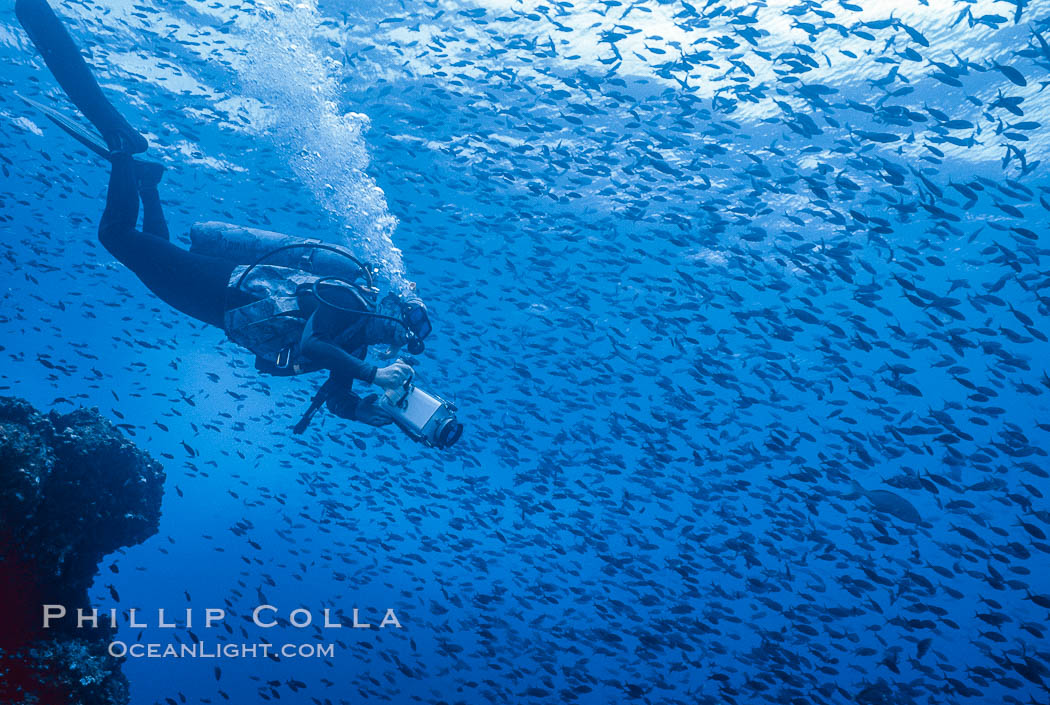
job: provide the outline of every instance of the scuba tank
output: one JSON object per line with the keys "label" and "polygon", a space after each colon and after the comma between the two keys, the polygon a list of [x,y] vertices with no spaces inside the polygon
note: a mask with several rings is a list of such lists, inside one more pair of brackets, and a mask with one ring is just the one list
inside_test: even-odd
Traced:
{"label": "scuba tank", "polygon": [[190,230],[191,246],[189,251],[245,265],[249,265],[264,260],[266,264],[301,270],[319,276],[330,276],[352,282],[362,274],[361,267],[352,260],[328,249],[312,247],[301,247],[281,249],[289,245],[325,244],[326,248],[346,249],[314,238],[305,238],[233,224],[220,222],[195,223]]}

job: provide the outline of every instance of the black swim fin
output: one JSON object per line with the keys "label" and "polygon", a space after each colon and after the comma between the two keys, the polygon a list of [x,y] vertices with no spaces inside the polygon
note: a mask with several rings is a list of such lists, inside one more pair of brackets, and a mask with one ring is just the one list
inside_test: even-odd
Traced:
{"label": "black swim fin", "polygon": [[130,125],[105,97],[93,74],[73,40],[46,0],[17,0],[15,8],[17,17],[54,76],[69,98],[81,112],[96,128],[106,142],[107,152],[121,150],[134,154],[144,152],[148,147],[148,141]]}
{"label": "black swim fin", "polygon": [[[67,117],[60,112],[41,103],[15,92],[17,97],[40,112],[52,122],[92,152],[109,161],[113,161],[114,156],[102,139],[92,131]],[[136,178],[140,188],[156,187],[159,183],[165,170],[164,166],[158,163],[138,159],[134,160]]]}
{"label": "black swim fin", "polygon": [[93,152],[106,159],[110,159],[110,151],[106,143],[97,135],[64,115],[58,111],[34,100],[15,92],[16,96],[32,107],[39,111],[52,122],[83,145]]}

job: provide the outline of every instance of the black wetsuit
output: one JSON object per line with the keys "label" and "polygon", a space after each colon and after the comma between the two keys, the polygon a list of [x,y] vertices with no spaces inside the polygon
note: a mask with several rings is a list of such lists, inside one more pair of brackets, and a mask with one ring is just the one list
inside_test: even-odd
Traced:
{"label": "black wetsuit", "polygon": [[[252,303],[256,297],[229,286],[232,274],[238,263],[189,251],[171,243],[156,184],[137,180],[135,164],[130,155],[114,155],[106,206],[99,225],[99,240],[108,251],[130,270],[158,297],[177,310],[205,323],[224,329],[225,310]],[[310,362],[305,369],[329,369],[348,386],[355,379],[372,383],[377,369],[364,360],[370,340],[368,318],[320,305],[309,316],[300,345],[303,353]],[[143,224],[141,232],[137,226],[140,199],[143,206]]]}
{"label": "black wetsuit", "polygon": [[[133,273],[158,297],[177,310],[207,324],[225,329],[225,311],[254,302],[254,296],[229,286],[232,273],[239,263],[191,252],[171,243],[157,190],[161,170],[138,166],[131,155],[145,151],[149,144],[107,100],[79,49],[46,0],[16,0],[16,15],[64,92],[101,134],[111,152],[112,169],[105,211],[99,225],[99,242]],[[341,411],[350,413],[361,401],[349,389],[355,379],[372,383],[377,369],[363,360],[369,342],[378,342],[376,330],[341,313],[327,314],[318,309],[318,315],[309,316],[300,346],[308,357],[311,369],[331,369],[333,386],[338,387]],[[143,230],[137,229],[140,198],[144,209]]]}
{"label": "black wetsuit", "polygon": [[[225,308],[251,303],[255,297],[228,286],[237,263],[188,251],[171,243],[156,183],[139,183],[131,155],[114,155],[106,206],[99,225],[99,241],[110,253],[126,266],[157,296],[178,311],[211,325],[224,329]],[[354,380],[373,383],[377,368],[365,361],[370,333],[367,318],[322,306],[316,308],[308,319],[299,347],[309,361],[302,371],[328,369],[332,372],[327,395],[328,409],[340,416],[378,425],[389,423],[388,418],[371,410],[374,398],[363,404],[361,398],[351,390]],[[136,230],[140,198],[143,206],[143,228]],[[279,369],[267,370],[272,373],[283,374]]]}

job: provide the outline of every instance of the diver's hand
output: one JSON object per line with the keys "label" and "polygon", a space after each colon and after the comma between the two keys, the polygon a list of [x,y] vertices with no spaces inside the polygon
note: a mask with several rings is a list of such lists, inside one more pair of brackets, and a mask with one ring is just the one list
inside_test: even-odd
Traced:
{"label": "diver's hand", "polygon": [[409,365],[401,361],[398,361],[391,365],[378,369],[375,375],[374,384],[384,389],[391,390],[397,389],[403,386],[413,375],[413,370]]}

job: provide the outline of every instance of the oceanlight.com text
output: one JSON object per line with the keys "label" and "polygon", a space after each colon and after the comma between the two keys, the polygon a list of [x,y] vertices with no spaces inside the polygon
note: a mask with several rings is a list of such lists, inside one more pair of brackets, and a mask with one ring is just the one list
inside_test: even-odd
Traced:
{"label": "oceanlight.com text", "polygon": [[110,655],[116,658],[203,658],[207,659],[226,658],[266,658],[278,656],[285,658],[333,658],[335,652],[333,644],[290,643],[279,645],[267,643],[217,643],[209,644],[202,642],[187,644],[135,643],[131,644],[121,641],[114,641],[109,644],[108,650]]}

